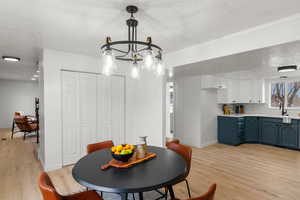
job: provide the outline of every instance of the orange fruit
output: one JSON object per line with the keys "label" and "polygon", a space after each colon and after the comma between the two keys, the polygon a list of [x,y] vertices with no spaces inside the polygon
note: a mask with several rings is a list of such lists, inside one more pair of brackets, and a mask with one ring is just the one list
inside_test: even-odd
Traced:
{"label": "orange fruit", "polygon": [[123,146],[122,145],[118,145],[117,147],[117,151],[121,152],[123,150]]}
{"label": "orange fruit", "polygon": [[113,154],[119,155],[120,153],[121,152],[117,151]]}
{"label": "orange fruit", "polygon": [[113,146],[111,149],[112,152],[116,152],[117,151],[117,147]]}

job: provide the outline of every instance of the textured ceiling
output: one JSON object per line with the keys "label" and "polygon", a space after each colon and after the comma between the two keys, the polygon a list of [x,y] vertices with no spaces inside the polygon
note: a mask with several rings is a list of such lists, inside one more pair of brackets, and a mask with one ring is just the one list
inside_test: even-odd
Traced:
{"label": "textured ceiling", "polygon": [[128,15],[125,11],[126,5],[131,4],[139,5],[140,11],[136,16],[139,21],[138,33],[140,39],[144,40],[147,36],[152,36],[153,42],[158,44],[168,52],[180,49],[194,44],[203,42],[269,22],[295,14],[300,11],[300,0],[294,0],[271,0],[190,0],[77,0],[2,0],[0,8],[0,55],[12,55],[22,57],[22,63],[12,65],[0,62],[0,78],[17,79],[29,79],[28,75],[34,72],[39,50],[43,48],[48,48],[90,55],[98,55],[99,46],[109,34],[113,40],[125,39],[127,31],[125,24]]}

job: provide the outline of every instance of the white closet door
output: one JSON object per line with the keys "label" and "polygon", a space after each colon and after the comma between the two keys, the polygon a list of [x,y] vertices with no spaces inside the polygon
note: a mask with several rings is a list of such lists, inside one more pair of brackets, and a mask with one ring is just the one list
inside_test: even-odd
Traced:
{"label": "white closet door", "polygon": [[80,125],[81,147],[81,151],[82,155],[86,155],[86,146],[89,144],[94,143],[98,140],[96,140],[97,126],[97,75],[93,74],[81,73],[80,76],[80,82],[79,80],[80,88],[80,94],[79,92],[80,98]]}
{"label": "white closet door", "polygon": [[125,142],[125,78],[120,76],[111,76],[111,134],[114,144],[124,144]]}
{"label": "white closet door", "polygon": [[79,74],[71,72],[62,72],[62,114],[63,146],[63,164],[66,165],[74,163],[81,157],[80,145],[79,117]]}
{"label": "white closet door", "polygon": [[97,103],[98,107],[97,118],[97,140],[100,141],[110,140],[112,139],[111,134],[111,90],[110,77],[102,75],[98,75],[97,82]]}
{"label": "white closet door", "polygon": [[108,140],[112,140],[116,144],[121,144],[125,143],[125,78],[118,76],[112,76],[108,77],[103,75],[98,76],[97,90],[98,94],[97,93],[98,100],[97,98],[98,108],[97,139],[101,141]]}

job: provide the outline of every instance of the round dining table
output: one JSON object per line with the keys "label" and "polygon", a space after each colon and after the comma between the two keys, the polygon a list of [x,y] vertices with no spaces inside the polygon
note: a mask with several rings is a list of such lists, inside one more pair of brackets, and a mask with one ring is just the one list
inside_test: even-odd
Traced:
{"label": "round dining table", "polygon": [[105,170],[101,170],[101,166],[109,162],[112,158],[110,149],[99,150],[89,154],[80,159],[75,165],[72,170],[73,178],[80,184],[90,189],[103,192],[116,193],[120,194],[122,200],[126,200],[128,197],[128,193],[139,193],[139,200],[143,200],[143,192],[157,190],[161,188],[167,187],[171,198],[174,199],[175,195],[172,186],[184,180],[187,172],[187,166],[185,160],[177,153],[167,149],[148,145],[147,150],[156,154],[156,157],[128,168],[117,168],[111,167]]}

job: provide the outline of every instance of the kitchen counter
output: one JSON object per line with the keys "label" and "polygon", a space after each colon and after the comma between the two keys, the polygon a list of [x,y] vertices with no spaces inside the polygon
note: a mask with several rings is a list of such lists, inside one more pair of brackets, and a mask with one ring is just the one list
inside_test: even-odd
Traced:
{"label": "kitchen counter", "polygon": [[[217,116],[230,117],[264,117],[277,118],[281,118],[285,117],[281,115],[263,114],[235,114],[227,115],[221,114]],[[292,119],[300,119],[300,117],[298,116],[294,116],[290,115],[292,116],[287,116],[290,117]]]}

